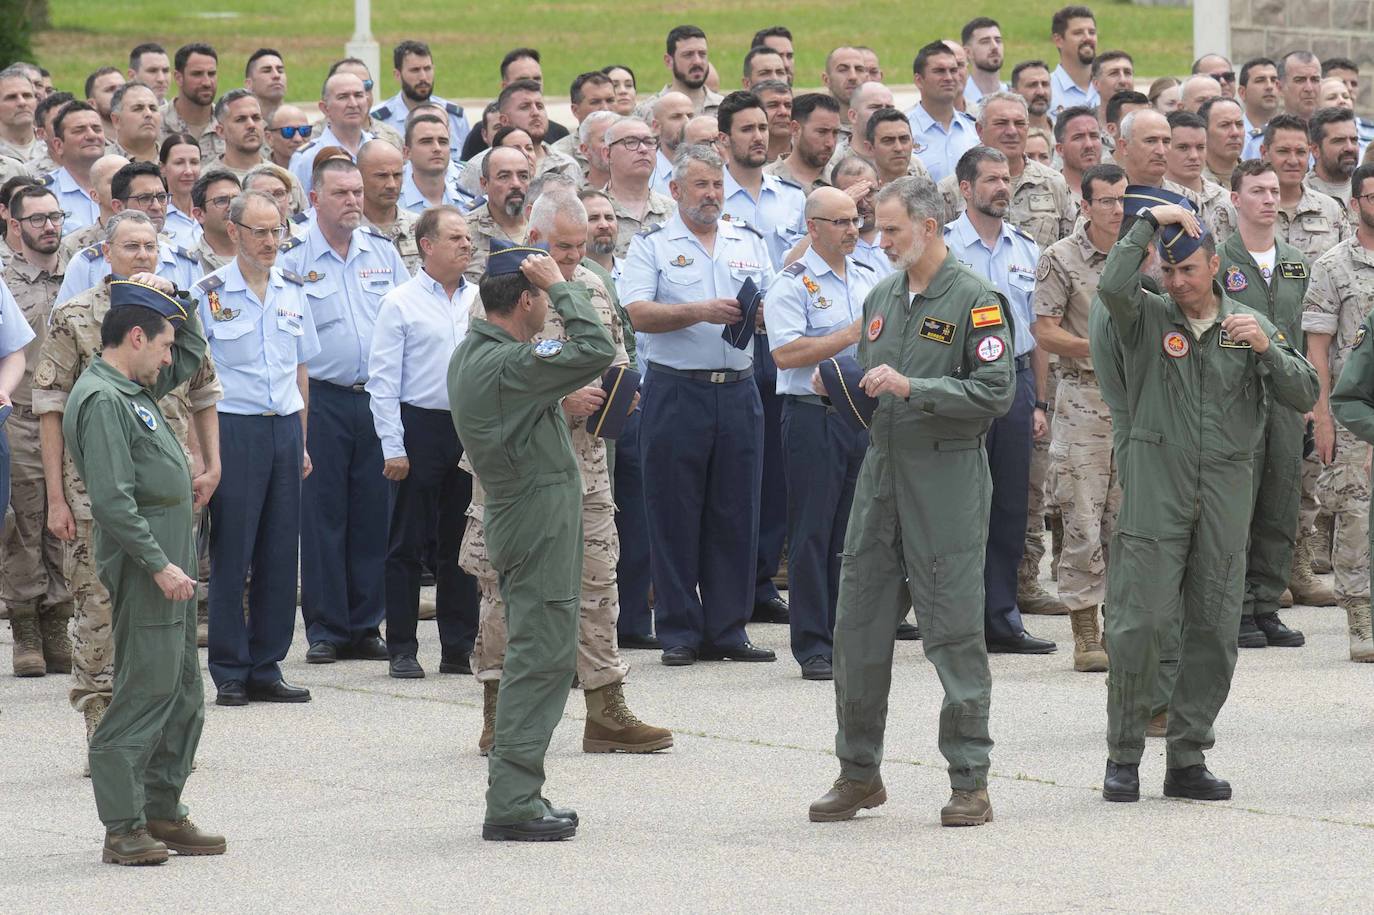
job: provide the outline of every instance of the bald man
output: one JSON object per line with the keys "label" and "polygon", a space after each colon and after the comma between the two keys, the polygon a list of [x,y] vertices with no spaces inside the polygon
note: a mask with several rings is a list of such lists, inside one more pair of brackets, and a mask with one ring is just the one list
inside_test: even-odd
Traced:
{"label": "bald man", "polygon": [[91,167],[90,175],[92,195],[99,207],[99,214],[95,222],[64,235],[59,250],[58,272],[65,272],[67,263],[79,252],[103,240],[105,222],[113,215],[112,178],[117,171],[130,161],[122,155],[111,154],[100,157]]}
{"label": "bald man", "polygon": [[1180,108],[1196,114],[1205,102],[1212,98],[1222,97],[1222,85],[1214,78],[1204,74],[1195,74],[1187,79],[1182,86]]}

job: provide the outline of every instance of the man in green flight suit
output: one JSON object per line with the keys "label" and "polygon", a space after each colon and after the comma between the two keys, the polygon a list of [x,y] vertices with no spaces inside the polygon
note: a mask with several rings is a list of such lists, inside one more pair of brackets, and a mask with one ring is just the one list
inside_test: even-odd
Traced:
{"label": "man in green flight suit", "polygon": [[171,296],[172,284],[151,274],[138,274],[133,281],[111,282],[111,306],[101,324],[101,357],[92,362],[73,387],[63,417],[63,437],[91,498],[97,575],[111,597],[115,662],[112,701],[89,743],[90,770],[98,811],[107,831],[102,860],[117,864],[159,864],[167,860],[169,848],[185,855],[223,854],[225,839],[200,832],[188,818],[181,797],[203,726],[203,689],[196,646],[195,580],[183,570],[196,568],[191,471],[180,444],[156,402],[195,373],[206,356],[206,344],[194,310]]}
{"label": "man in green flight suit", "polygon": [[[508,643],[496,709],[495,736],[490,755],[484,840],[554,841],[575,835],[576,812],[554,808],[542,797],[545,751],[564,708],[574,675],[583,551],[581,482],[560,400],[600,376],[616,356],[614,346],[583,285],[567,282],[545,250],[494,239],[479,290],[487,319],[475,319],[450,361],[448,385],[455,427],[485,492],[485,535],[490,560],[497,571],[507,611]],[[567,341],[529,342],[542,329],[550,302],[564,320]]]}
{"label": "man in green flight suit", "polygon": [[934,664],[946,691],[939,722],[939,747],[947,760],[953,795],[940,814],[943,826],[980,825],[993,820],[986,782],[992,743],[988,730],[991,681],[983,632],[983,570],[992,487],[983,439],[992,420],[1006,413],[1014,399],[1015,377],[1010,311],[988,282],[959,264],[942,239],[944,203],[933,181],[909,176],[886,185],[877,196],[876,218],[885,254],[897,269],[866,296],[857,359],[865,372],[859,386],[879,403],[870,423],[870,444],[858,480],[842,558],[833,650],[840,775],[829,792],[810,805],[811,821],[841,821],[887,800],[879,772],[897,626],[914,604],[927,658]]}
{"label": "man in green flight suit", "polygon": [[[1108,758],[1102,796],[1109,801],[1138,801],[1140,764],[1158,669],[1159,644],[1168,626],[1183,621],[1179,666],[1168,718],[1165,796],[1210,800],[1231,798],[1231,785],[1208,772],[1203,753],[1214,744],[1213,723],[1227,695],[1236,660],[1253,490],[1255,455],[1264,434],[1270,397],[1296,411],[1310,410],[1318,395],[1314,369],[1264,316],[1226,297],[1216,279],[1219,264],[1214,243],[1182,196],[1149,186],[1128,187],[1125,214],[1140,216],[1108,255],[1097,293],[1120,340],[1130,412],[1130,432],[1118,460],[1123,466],[1123,502],[1110,553],[1107,636],[1111,664],[1108,680]],[[1141,285],[1141,267],[1152,239],[1162,227],[1159,248],[1165,295],[1146,292]]]}

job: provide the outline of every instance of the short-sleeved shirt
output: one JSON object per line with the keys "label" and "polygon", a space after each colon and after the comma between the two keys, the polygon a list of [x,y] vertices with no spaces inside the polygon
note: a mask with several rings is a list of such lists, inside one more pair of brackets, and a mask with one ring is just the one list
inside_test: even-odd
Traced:
{"label": "short-sleeved shirt", "polygon": [[93,224],[100,223],[100,205],[89,193],[82,189],[65,167],[60,167],[48,175],[44,183],[55,194],[62,209],[70,214],[63,224],[63,231],[69,233]]}
{"label": "short-sleeved shirt", "polygon": [[1036,272],[1041,250],[1030,237],[1004,220],[1000,237],[991,249],[985,244],[966,215],[962,214],[945,228],[945,242],[956,258],[974,273],[983,278],[1008,299],[1014,319],[1014,356],[1026,355],[1036,347],[1031,327],[1036,315],[1032,309]]}
{"label": "short-sleeved shirt", "polygon": [[1330,380],[1334,383],[1356,339],[1357,332],[1374,299],[1374,253],[1362,246],[1356,236],[1339,243],[1316,261],[1311,270],[1311,278],[1303,305],[1302,328],[1305,334],[1322,334],[1332,336],[1330,355]]}
{"label": "short-sleeved shirt", "polygon": [[618,225],[617,238],[614,254],[616,258],[624,257],[634,236],[644,229],[661,225],[676,211],[677,203],[669,196],[650,190],[647,208],[643,219],[638,219],[627,210],[608,188],[607,193],[616,216]]}
{"label": "short-sleeved shirt", "polygon": [[1096,86],[1090,83],[1087,89],[1080,88],[1060,63],[1051,74],[1051,113],[1056,115],[1067,108],[1078,106],[1097,107],[1100,103],[1100,97]]}
{"label": "short-sleeved shirt", "polygon": [[[443,108],[447,115],[451,153],[451,161],[461,161],[461,150],[471,127],[462,107],[438,96],[431,95],[427,103]],[[404,138],[406,121],[410,113],[402,97],[402,93],[399,92],[371,111],[370,115],[374,122],[385,123]]]}
{"label": "short-sleeved shirt", "polygon": [[[64,279],[57,298],[58,305],[89,289],[93,288],[111,274],[110,264],[98,243],[84,249],[66,264]],[[189,251],[176,247],[166,236],[159,236],[158,259],[155,273],[171,282],[179,289],[186,290],[201,274],[200,265]]]}
{"label": "short-sleeved shirt", "polygon": [[800,237],[805,234],[804,211],[807,196],[799,185],[765,173],[757,201],[736,180],[727,167],[724,171],[724,196],[722,219],[741,220],[759,230],[763,235],[769,251],[774,269],[780,268],[787,253]]}
{"label": "short-sleeved shirt", "polygon": [[[840,278],[813,248],[808,248],[801,258],[780,272],[769,297],[767,307],[768,336],[770,348],[776,350],[802,337],[828,336],[843,330],[863,316],[864,299],[882,277],[850,257],[845,258],[845,276]],[[777,394],[798,395],[814,394],[810,382],[813,365],[788,369],[778,368],[776,387]],[[842,354],[853,356],[857,350],[857,343],[842,350]]]}
{"label": "short-sleeved shirt", "polygon": [[975,119],[966,113],[955,110],[948,129],[927,112],[921,104],[917,104],[907,111],[914,144],[914,152],[918,155],[928,171],[932,180],[937,182],[949,175],[953,174],[959,158],[969,149],[980,144],[975,128]]}
{"label": "short-sleeved shirt", "polygon": [[[312,176],[315,159],[321,150],[330,146],[339,146],[347,151],[348,147],[340,141],[326,120],[322,126],[322,132],[317,138],[299,148],[293,153],[289,163],[288,169],[295,177],[300,187],[307,195],[313,188]],[[358,148],[373,139],[375,134],[363,130]]]}
{"label": "short-sleeved shirt", "polygon": [[[1059,318],[1061,327],[1067,332],[1084,339],[1089,339],[1091,309],[1107,254],[1097,249],[1088,237],[1088,223],[1083,223],[1070,236],[1050,246],[1042,253],[1037,269],[1033,303],[1034,313],[1038,316]],[[1065,371],[1093,369],[1092,358],[1060,356],[1061,365]]]}

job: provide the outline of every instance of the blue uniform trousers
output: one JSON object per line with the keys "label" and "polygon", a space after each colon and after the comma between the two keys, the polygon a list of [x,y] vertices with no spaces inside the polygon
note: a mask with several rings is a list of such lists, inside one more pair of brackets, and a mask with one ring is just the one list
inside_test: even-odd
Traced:
{"label": "blue uniform trousers", "polygon": [[653,634],[653,619],[648,600],[650,585],[650,550],[640,449],[642,410],[636,410],[630,417],[616,442],[614,492],[617,510],[615,516],[620,546],[620,554],[616,570],[620,610],[617,626],[618,635],[646,637]]}
{"label": "blue uniform trousers", "polygon": [[665,648],[734,647],[746,641],[745,624],[752,612],[757,563],[758,513],[763,444],[762,411],[758,390],[751,377],[719,384],[671,375],[651,365],[641,424],[641,447],[657,634]]}
{"label": "blue uniform trousers", "polygon": [[992,495],[984,573],[985,587],[985,636],[989,641],[1017,638],[1025,630],[1017,603],[1017,570],[1023,558],[1028,514],[1029,481],[1034,403],[1033,373],[1027,356],[1018,358],[1016,397],[1008,413],[992,423],[985,440],[992,483]]}
{"label": "blue uniform trousers", "polygon": [[819,403],[784,394],[782,428],[787,488],[791,649],[799,664],[814,656],[831,657],[843,545],[858,476],[868,444],[868,434],[846,425],[834,410]]}
{"label": "blue uniform trousers", "polygon": [[301,549],[302,611],[310,644],[329,642],[344,649],[368,636],[378,635],[384,614],[384,573],[388,528],[388,483],[382,475],[383,460],[366,392],[311,380],[307,447],[315,469],[302,486]]}
{"label": "blue uniform trousers", "polygon": [[436,618],[444,660],[464,661],[473,649],[478,623],[478,590],[475,578],[458,567],[458,554],[465,523],[465,512],[472,498],[472,476],[457,467],[462,452],[450,411],[426,409],[403,403],[399,405],[409,466],[407,478],[390,483],[389,543],[385,566],[386,608],[386,639],[390,656],[417,655],[418,606],[424,555],[430,541],[435,541]]}
{"label": "blue uniform trousers", "polygon": [[[287,416],[219,414],[222,477],[209,503],[211,572],[209,594],[208,667],[217,687],[229,681],[270,685],[281,679],[279,664],[289,650],[294,630],[296,587],[301,510],[302,432],[299,413]],[[244,613],[244,588],[250,570],[247,620]]]}
{"label": "blue uniform trousers", "polygon": [[783,398],[775,392],[777,371],[766,335],[755,334],[754,341],[755,381],[758,387],[763,411],[763,457],[760,499],[755,602],[760,603],[781,596],[773,580],[779,569],[788,526],[788,500],[785,470],[785,453],[781,429],[783,406]]}

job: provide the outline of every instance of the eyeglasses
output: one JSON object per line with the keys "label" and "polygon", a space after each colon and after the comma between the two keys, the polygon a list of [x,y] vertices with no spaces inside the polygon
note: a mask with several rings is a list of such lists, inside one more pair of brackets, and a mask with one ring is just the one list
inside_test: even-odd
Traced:
{"label": "eyeglasses", "polygon": [[39,230],[49,223],[57,227],[61,226],[66,218],[70,217],[72,213],[61,211],[55,211],[50,213],[36,214],[18,218],[19,222],[26,224],[34,230]]}
{"label": "eyeglasses", "polygon": [[849,227],[858,228],[863,225],[863,219],[858,217],[846,218],[832,218],[817,216],[810,217],[810,218],[842,227]]}
{"label": "eyeglasses", "polygon": [[1101,206],[1110,209],[1114,209],[1124,204],[1124,197],[1098,197],[1088,201],[1092,205]]}
{"label": "eyeglasses", "polygon": [[297,126],[293,125],[284,126],[277,128],[269,128],[270,131],[278,133],[285,139],[292,139],[298,135],[303,139],[310,137],[313,131],[313,124],[306,124]]}
{"label": "eyeglasses", "polygon": [[1212,77],[1220,82],[1235,82],[1236,78],[1235,71],[1229,70],[1210,74]]}
{"label": "eyeglasses", "polygon": [[620,145],[630,151],[637,151],[657,149],[660,145],[658,139],[653,137],[625,137],[611,142],[608,146],[615,146]]}
{"label": "eyeglasses", "polygon": [[170,193],[153,193],[127,196],[121,199],[127,203],[132,203],[144,208],[152,206],[155,203],[162,206],[166,206],[171,197]]}
{"label": "eyeglasses", "polygon": [[270,238],[278,240],[285,238],[288,230],[285,225],[281,225],[271,228],[252,227],[235,220],[235,224],[250,233],[253,239],[257,241],[262,241]]}
{"label": "eyeglasses", "polygon": [[215,208],[220,209],[227,207],[234,199],[234,195],[224,195],[211,198],[207,198],[206,204]]}
{"label": "eyeglasses", "polygon": [[1374,201],[1374,193],[1368,193],[1370,194],[1353,195],[1351,199],[1366,202]]}

